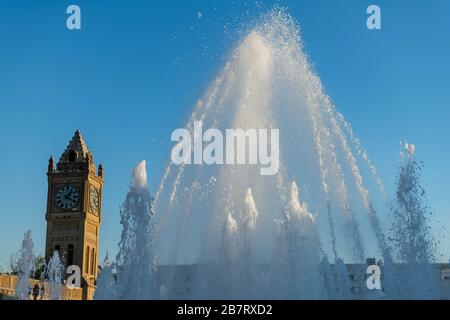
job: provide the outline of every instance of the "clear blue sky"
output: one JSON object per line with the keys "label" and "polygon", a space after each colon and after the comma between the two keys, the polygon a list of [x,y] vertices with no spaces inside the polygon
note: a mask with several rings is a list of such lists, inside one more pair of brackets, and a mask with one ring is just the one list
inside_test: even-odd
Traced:
{"label": "clear blue sky", "polygon": [[[115,254],[120,232],[118,208],[126,194],[131,167],[142,158],[148,160],[150,183],[153,193],[157,186],[171,149],[170,135],[172,130],[182,126],[192,107],[222,65],[234,43],[248,27],[248,23],[276,4],[286,7],[300,24],[306,50],[328,93],[337,107],[351,123],[377,167],[389,191],[393,190],[398,158],[398,142],[404,138],[417,145],[417,157],[424,161],[423,182],[427,190],[430,204],[446,234],[450,231],[449,160],[450,115],[450,0],[414,1],[349,1],[343,0],[254,2],[214,0],[168,1],[84,1],[4,0],[0,3],[0,203],[0,265],[5,265],[10,254],[18,249],[24,232],[32,229],[36,253],[43,253],[45,238],[46,175],[47,161],[51,155],[60,156],[76,129],[81,130],[98,163],[104,164],[106,174],[101,241],[101,259],[107,250]],[[70,3],[80,5],[82,12],[82,31],[68,31],[65,24],[67,7]],[[378,4],[382,11],[382,31],[369,31],[366,27],[366,9],[369,4]],[[450,258],[450,239],[444,239],[441,249],[446,259]]]}

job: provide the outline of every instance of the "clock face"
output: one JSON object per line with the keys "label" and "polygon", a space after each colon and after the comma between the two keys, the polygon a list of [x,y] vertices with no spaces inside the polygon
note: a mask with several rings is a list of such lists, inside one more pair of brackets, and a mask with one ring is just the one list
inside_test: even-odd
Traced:
{"label": "clock face", "polygon": [[78,204],[79,200],[79,192],[77,188],[75,186],[71,185],[64,185],[57,190],[56,195],[56,204],[59,208],[64,209],[72,209]]}
{"label": "clock face", "polygon": [[95,214],[98,212],[99,204],[99,194],[98,190],[94,187],[91,186],[90,189],[90,198],[89,207],[91,212]]}

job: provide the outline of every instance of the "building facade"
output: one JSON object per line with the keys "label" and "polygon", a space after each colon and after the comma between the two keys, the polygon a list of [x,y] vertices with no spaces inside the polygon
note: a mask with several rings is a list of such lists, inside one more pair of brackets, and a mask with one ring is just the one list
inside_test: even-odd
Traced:
{"label": "building facade", "polygon": [[92,299],[95,289],[98,270],[98,258],[99,236],[102,214],[103,168],[101,164],[96,168],[92,152],[88,150],[87,146],[80,132],[76,131],[74,136],[60,158],[56,166],[53,157],[50,158],[48,166],[48,186],[47,209],[45,216],[47,223],[45,257],[48,263],[55,250],[59,252],[66,270],[68,266],[74,265],[79,267],[81,271],[81,286],[83,290],[83,299]]}

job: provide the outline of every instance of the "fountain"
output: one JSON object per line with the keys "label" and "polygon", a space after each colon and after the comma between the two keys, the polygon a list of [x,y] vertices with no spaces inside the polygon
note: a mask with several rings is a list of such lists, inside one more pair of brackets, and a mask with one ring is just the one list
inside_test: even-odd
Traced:
{"label": "fountain", "polygon": [[59,254],[58,250],[55,250],[48,263],[45,273],[47,279],[49,293],[48,294],[48,300],[60,300],[62,296],[63,285],[64,273],[64,265]]}
{"label": "fountain", "polygon": [[[344,268],[339,267],[341,259],[362,264],[366,256],[380,256],[389,251],[376,214],[377,204],[374,199],[384,199],[384,190],[374,167],[344,118],[333,106],[330,99],[323,91],[319,77],[313,72],[303,51],[299,29],[294,20],[282,9],[276,9],[262,17],[260,22],[243,38],[231,54],[223,69],[197,104],[186,126],[193,133],[195,123],[200,120],[204,127],[214,128],[223,132],[227,129],[279,129],[280,149],[280,170],[275,176],[262,176],[255,165],[194,166],[169,164],[155,198],[155,245],[161,264],[219,264],[218,272],[194,272],[192,283],[216,283],[208,289],[193,289],[193,298],[222,297],[249,298],[290,298],[295,299],[348,298],[348,294],[334,292],[337,284],[325,283],[325,269],[318,268],[328,259],[333,279],[349,278]],[[298,199],[300,189],[303,203]]]}
{"label": "fountain", "polygon": [[30,286],[30,279],[33,275],[34,271],[34,266],[33,243],[31,233],[31,229],[28,232],[24,234],[24,239],[23,239],[19,256],[18,267],[19,265],[18,280],[17,285],[15,289],[15,294],[19,300],[28,300],[31,289]]}
{"label": "fountain", "polygon": [[146,162],[142,161],[133,169],[130,189],[122,206],[121,211],[121,222],[123,229],[119,246],[119,251],[116,258],[117,264],[117,269],[116,298],[121,299],[150,299],[155,297],[152,277],[154,265],[154,256],[152,252],[152,231],[151,216],[153,215],[152,206],[152,200],[149,194],[148,188],[146,168]]}
{"label": "fountain", "polygon": [[108,253],[101,265],[101,270],[97,282],[97,288],[94,295],[94,300],[113,300],[117,299],[116,290],[116,284],[113,273],[113,263],[109,260]]}
{"label": "fountain", "polygon": [[392,234],[394,253],[401,267],[401,271],[396,276],[398,281],[402,284],[398,289],[397,296],[409,299],[426,299],[430,298],[435,299],[439,299],[438,275],[433,272],[431,264],[436,262],[434,240],[431,236],[430,222],[431,214],[426,204],[425,191],[420,183],[420,172],[422,167],[416,160],[414,154],[415,150],[415,146],[407,143],[404,146],[406,152],[401,152],[401,161],[397,181],[396,200],[393,205],[393,210],[394,221],[392,229]]}
{"label": "fountain", "polygon": [[[379,294],[361,293],[360,298],[406,298],[397,262],[411,263],[410,258],[400,259],[404,252],[409,258],[410,249],[418,249],[419,260],[412,255],[415,270],[423,270],[433,262],[429,253],[430,242],[423,237],[415,238],[423,247],[408,247],[407,240],[398,239],[396,250],[384,235],[384,227],[376,212],[388,210],[384,188],[375,168],[346,120],[335,108],[323,89],[320,79],[313,71],[304,52],[298,25],[285,10],[277,8],[262,17],[257,25],[236,46],[222,69],[195,107],[185,127],[194,136],[196,123],[224,132],[228,129],[279,129],[279,169],[276,175],[261,175],[257,165],[192,165],[171,163],[166,167],[160,186],[155,195],[154,217],[146,181],[145,162],[134,168],[131,185],[121,212],[123,230],[117,262],[117,299],[242,299],[350,299],[352,287],[346,262],[366,266],[365,257],[379,256],[387,284]],[[413,235],[418,228],[426,234],[425,221],[419,219],[419,224],[406,226],[405,234]],[[435,297],[432,289],[426,293],[414,297],[426,298]],[[418,292],[419,286],[408,286],[407,291]],[[158,268],[156,277],[154,257],[158,257]]]}
{"label": "fountain", "polygon": [[279,248],[276,252],[282,253],[276,257],[275,261],[283,261],[285,270],[281,274],[275,273],[275,282],[284,275],[287,281],[282,287],[278,288],[277,293],[283,298],[302,298],[319,299],[327,297],[323,290],[324,286],[323,279],[317,267],[321,259],[321,246],[319,237],[315,225],[315,218],[309,211],[307,204],[299,202],[299,191],[296,183],[292,181],[290,189],[290,195],[287,203],[283,220],[279,221],[280,227],[279,235],[280,243],[278,244]]}

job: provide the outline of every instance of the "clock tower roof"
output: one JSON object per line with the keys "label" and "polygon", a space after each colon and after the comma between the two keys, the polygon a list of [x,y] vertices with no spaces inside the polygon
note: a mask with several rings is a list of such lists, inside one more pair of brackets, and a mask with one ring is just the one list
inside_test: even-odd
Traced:
{"label": "clock tower roof", "polygon": [[[74,135],[66,149],[62,155],[60,159],[60,163],[72,160],[71,162],[84,162],[87,157],[89,153],[89,151],[82,135],[80,131],[78,130],[77,130]],[[76,156],[76,158],[75,159],[72,157]],[[76,154],[72,153],[76,151]]]}
{"label": "clock tower roof", "polygon": [[[61,156],[57,166],[58,171],[73,171],[74,168],[77,171],[84,171],[83,169],[91,170],[95,171],[95,167],[92,152],[89,151],[87,146],[81,133],[79,130],[77,130],[68,145],[64,152]],[[82,165],[81,167],[78,165]]]}

